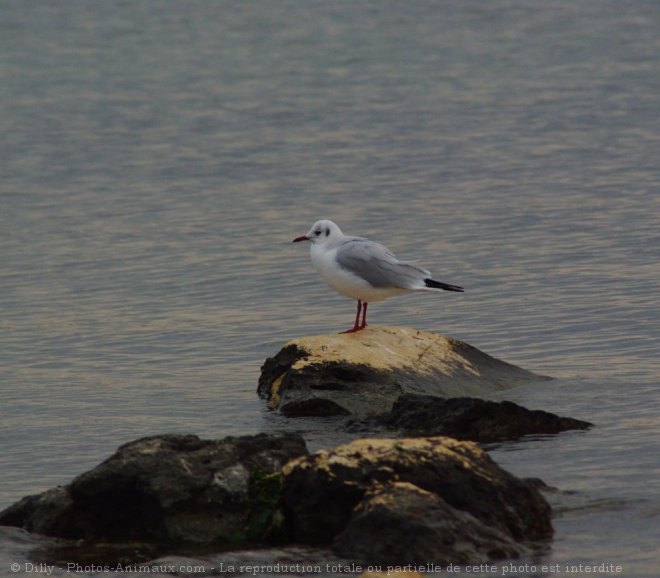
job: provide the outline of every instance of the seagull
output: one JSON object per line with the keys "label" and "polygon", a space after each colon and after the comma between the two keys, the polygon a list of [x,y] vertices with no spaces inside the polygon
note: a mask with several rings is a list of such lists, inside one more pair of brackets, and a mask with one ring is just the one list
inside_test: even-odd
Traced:
{"label": "seagull", "polygon": [[318,220],[311,228],[307,234],[294,238],[292,242],[311,241],[310,252],[312,263],[323,280],[338,293],[357,301],[357,312],[353,328],[341,333],[352,333],[365,329],[368,303],[375,301],[380,301],[408,291],[443,291],[463,292],[464,288],[433,280],[430,272],[409,262],[398,260],[394,254],[383,245],[362,237],[344,235],[338,225],[330,220]]}

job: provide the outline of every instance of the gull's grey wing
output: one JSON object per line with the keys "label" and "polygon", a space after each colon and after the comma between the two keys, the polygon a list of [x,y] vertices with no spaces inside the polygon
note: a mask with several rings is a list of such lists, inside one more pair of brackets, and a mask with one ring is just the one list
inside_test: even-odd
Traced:
{"label": "gull's grey wing", "polygon": [[358,237],[348,237],[341,240],[336,256],[337,263],[343,268],[364,279],[375,288],[395,288],[410,289],[419,287],[424,278],[430,276],[429,271],[406,262],[399,261],[394,254],[381,244]]}

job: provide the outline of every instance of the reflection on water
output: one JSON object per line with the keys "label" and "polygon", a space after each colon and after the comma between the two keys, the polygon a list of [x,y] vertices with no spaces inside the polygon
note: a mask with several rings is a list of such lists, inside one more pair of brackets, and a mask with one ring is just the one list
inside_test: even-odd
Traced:
{"label": "reflection on water", "polygon": [[[532,442],[495,453],[509,468],[600,499],[647,500],[649,511],[660,511],[645,482],[656,472],[658,405],[654,396],[660,369],[657,342],[660,326],[656,294],[659,275],[658,112],[660,105],[658,10],[654,3],[558,2],[545,6],[506,2],[404,6],[393,3],[330,4],[278,2],[259,5],[200,2],[153,10],[152,3],[74,2],[64,4],[6,3],[0,38],[0,93],[6,125],[1,142],[0,379],[3,414],[0,436],[3,477],[0,505],[68,480],[132,438],[164,431],[190,431],[209,437],[286,427],[266,412],[255,393],[260,364],[290,337],[339,330],[350,324],[355,307],[314,278],[307,253],[289,243],[319,217],[331,217],[347,232],[383,241],[402,258],[418,258],[440,278],[467,288],[464,296],[412,295],[373,305],[371,323],[408,325],[450,334],[531,370],[566,378],[538,391],[519,391],[520,402],[594,421],[598,427],[584,435]],[[625,534],[632,545],[621,554],[636,560],[634,543],[642,544],[638,507],[626,509],[625,531],[614,524],[577,541],[591,515],[561,517],[553,557],[594,559]],[[636,562],[636,576],[648,575],[650,565]]]}

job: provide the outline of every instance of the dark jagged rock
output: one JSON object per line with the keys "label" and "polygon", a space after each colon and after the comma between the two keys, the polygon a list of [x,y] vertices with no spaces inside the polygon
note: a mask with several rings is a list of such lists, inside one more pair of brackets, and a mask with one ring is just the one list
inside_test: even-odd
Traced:
{"label": "dark jagged rock", "polygon": [[403,394],[394,404],[390,412],[378,417],[375,421],[408,436],[429,436],[444,435],[458,439],[475,441],[485,443],[517,439],[523,436],[533,434],[555,434],[568,430],[590,428],[591,423],[538,410],[529,410],[512,402],[507,401],[497,402],[474,398],[458,397],[449,399],[426,395]]}
{"label": "dark jagged rock", "polygon": [[58,537],[110,541],[134,541],[160,543],[190,543],[203,544],[242,543],[250,532],[252,542],[260,540],[255,526],[267,533],[273,531],[260,508],[255,508],[250,500],[254,497],[255,480],[279,471],[284,464],[293,458],[308,453],[303,439],[297,433],[278,436],[261,434],[252,436],[230,437],[219,440],[203,440],[194,435],[166,435],[143,438],[120,447],[117,452],[94,469],[79,476],[66,486],[53,489],[38,495],[27,497],[0,513],[0,524],[18,526],[30,531]]}
{"label": "dark jagged rock", "polygon": [[438,494],[427,491],[407,482],[394,482],[367,493],[355,510],[348,525],[335,540],[333,550],[341,556],[359,560],[366,564],[445,564],[452,563],[465,564],[477,561],[517,557],[527,553],[527,549],[514,541],[509,535],[487,525],[469,513],[450,506]]}
{"label": "dark jagged rock", "polygon": [[291,401],[285,404],[281,409],[281,413],[287,417],[320,417],[341,416],[350,415],[350,412],[337,403],[328,399],[318,398],[304,399],[296,401]]}
{"label": "dark jagged rock", "polygon": [[422,332],[408,327],[369,327],[356,333],[306,337],[290,341],[272,358],[267,359],[262,368],[258,389],[259,396],[268,399],[268,407],[290,417],[340,415],[366,416],[389,411],[397,398],[403,393],[414,393],[450,397],[462,395],[483,395],[536,380],[548,379],[492,357],[466,343],[434,333]]}
{"label": "dark jagged rock", "polygon": [[[455,552],[450,546],[443,554],[449,560],[482,559],[516,554],[519,550],[512,543],[551,537],[550,508],[534,485],[518,478],[500,468],[486,453],[471,442],[462,442],[448,438],[436,438],[367,439],[340,446],[331,451],[322,451],[295,459],[283,468],[283,489],[282,504],[288,518],[294,542],[316,544],[335,542],[336,549],[347,554],[359,552],[347,546],[350,536],[363,529],[358,547],[360,556],[368,560],[377,558],[382,552],[381,540],[376,521],[374,496],[384,487],[403,481],[419,489],[417,494],[406,491],[409,501],[408,507],[391,506],[387,515],[393,518],[408,519],[406,527],[411,528],[418,523],[428,530],[427,541],[407,557],[404,550],[396,553],[397,562],[413,562],[449,527],[473,532],[477,525],[489,528],[494,531],[481,530],[472,536],[455,536]],[[424,501],[429,508],[432,502],[439,517],[445,506],[458,511],[443,531],[441,521],[433,518],[419,519],[420,506]],[[393,529],[379,528],[383,536],[393,536]],[[468,522],[467,514],[475,519],[474,524]],[[349,532],[342,538],[336,538],[343,532]]]}

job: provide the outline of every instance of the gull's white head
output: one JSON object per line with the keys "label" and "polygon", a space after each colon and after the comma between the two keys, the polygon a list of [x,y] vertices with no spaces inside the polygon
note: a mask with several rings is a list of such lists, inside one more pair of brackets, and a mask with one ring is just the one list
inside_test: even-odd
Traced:
{"label": "gull's white head", "polygon": [[343,235],[339,226],[332,221],[328,220],[319,220],[311,227],[307,234],[294,239],[293,242],[310,241],[315,244],[323,244],[335,240]]}

